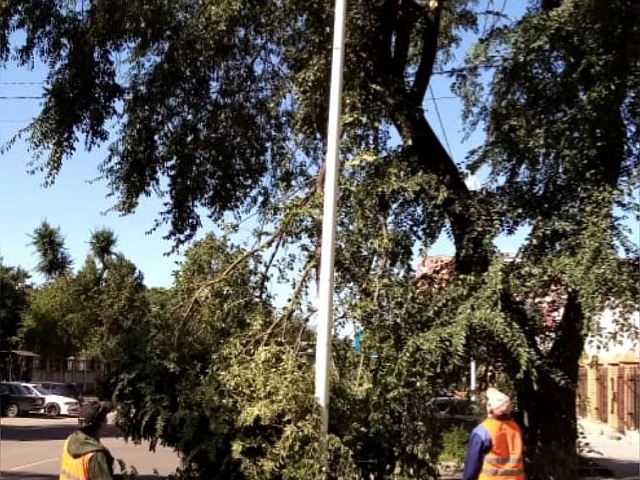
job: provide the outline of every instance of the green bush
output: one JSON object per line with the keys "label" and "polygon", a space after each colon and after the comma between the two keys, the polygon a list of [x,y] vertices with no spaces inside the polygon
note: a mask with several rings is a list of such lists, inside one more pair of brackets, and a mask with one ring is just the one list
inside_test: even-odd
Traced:
{"label": "green bush", "polygon": [[442,462],[454,462],[459,465],[464,462],[466,447],[469,435],[469,430],[463,426],[455,426],[445,431],[442,436],[442,445],[443,447],[439,459]]}

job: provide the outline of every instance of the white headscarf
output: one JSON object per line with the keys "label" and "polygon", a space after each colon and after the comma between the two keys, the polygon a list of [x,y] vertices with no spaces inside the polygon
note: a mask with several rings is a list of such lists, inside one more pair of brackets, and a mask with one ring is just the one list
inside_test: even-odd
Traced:
{"label": "white headscarf", "polygon": [[510,413],[512,409],[511,401],[509,397],[503,393],[494,388],[489,388],[486,393],[488,402],[488,406],[492,411],[494,415],[498,416],[502,415],[506,415]]}

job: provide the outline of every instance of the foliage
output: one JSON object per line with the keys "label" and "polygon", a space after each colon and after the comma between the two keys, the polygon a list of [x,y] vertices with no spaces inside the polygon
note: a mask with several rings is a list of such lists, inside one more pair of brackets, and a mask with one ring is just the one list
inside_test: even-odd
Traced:
{"label": "foliage", "polygon": [[[88,256],[82,268],[76,272],[68,271],[34,290],[22,314],[22,324],[18,333],[19,342],[23,347],[38,353],[43,361],[58,360],[82,354],[100,357],[114,336],[129,324],[140,321],[148,313],[143,279],[136,267],[121,254],[105,254],[92,243],[92,250],[96,256]],[[113,237],[108,231],[104,231],[108,240]],[[107,242],[111,251],[116,243]],[[96,261],[101,262],[101,269],[97,266]],[[96,231],[92,237],[96,240]]]}
{"label": "foliage", "polygon": [[39,261],[36,270],[40,273],[44,275],[47,280],[51,280],[59,276],[66,274],[70,270],[72,263],[71,259],[64,245],[64,239],[61,234],[59,227],[53,228],[45,219],[34,231],[32,237],[32,243],[39,257]]}
{"label": "foliage", "polygon": [[[587,334],[598,332],[597,318],[606,306],[620,311],[619,331],[636,338],[639,333],[629,320],[629,312],[637,309],[637,268],[638,244],[628,239],[625,222],[639,213],[631,195],[638,181],[638,97],[640,56],[638,51],[640,10],[636,2],[599,2],[563,1],[550,11],[531,10],[510,29],[497,29],[483,39],[468,58],[470,69],[458,76],[458,91],[465,97],[471,123],[484,125],[488,141],[472,155],[470,168],[490,167],[491,174],[488,188],[501,214],[502,229],[508,232],[527,225],[532,230],[515,263],[504,270],[499,306],[517,326],[515,337],[533,363],[529,372],[521,372],[522,358],[501,365],[508,372],[518,393],[520,405],[533,423],[528,433],[527,453],[533,465],[528,474],[533,478],[576,477],[576,456],[573,446],[577,437],[574,405],[578,363]],[[555,302],[555,315],[545,318],[535,302],[551,293]],[[485,99],[479,69],[492,63],[495,68]],[[632,258],[620,260],[620,249]],[[562,405],[553,410],[546,405]]]}
{"label": "foliage", "polygon": [[[272,336],[265,332],[265,322],[278,322],[269,304],[256,295],[259,278],[251,259],[242,251],[210,235],[190,248],[172,291],[152,295],[164,307],[153,315],[126,326],[115,338],[108,355],[111,372],[109,389],[120,406],[119,422],[126,434],[136,441],[144,439],[174,447],[182,454],[185,466],[182,476],[200,478],[317,478],[321,471],[318,452],[318,425],[313,398],[310,366],[299,359],[296,342],[305,326],[300,324],[291,330],[273,325]],[[348,457],[337,455],[332,467],[336,473],[350,470]],[[330,451],[345,449],[333,439],[328,446]],[[223,273],[228,264],[236,264],[238,268]],[[220,272],[220,276],[212,277],[210,272]]]}
{"label": "foliage", "polygon": [[83,287],[72,279],[61,277],[52,282],[32,292],[29,304],[24,312],[22,325],[19,334],[20,344],[26,349],[36,352],[40,355],[43,362],[50,360],[63,360],[67,357],[81,352],[94,317],[93,305],[79,299]]}
{"label": "foliage", "polygon": [[111,258],[114,254],[114,249],[117,243],[117,239],[113,231],[104,227],[103,229],[97,229],[91,233],[91,238],[89,242],[92,256],[97,260],[104,270],[106,267],[107,260]]}
{"label": "foliage", "polygon": [[464,461],[469,433],[468,429],[462,426],[458,426],[444,432],[443,431],[442,439],[443,445],[442,452],[439,458],[442,461],[454,462],[458,465],[462,465]]}
{"label": "foliage", "polygon": [[[598,331],[596,316],[608,305],[620,310],[619,333],[637,335],[626,314],[637,306],[631,261],[639,252],[624,234],[624,218],[638,214],[629,194],[638,183],[638,4],[634,1],[595,2],[574,0],[532,2],[524,17],[512,20],[483,11],[478,2],[463,0],[349,2],[344,95],[341,189],[336,260],[337,325],[364,327],[363,352],[377,352],[377,358],[357,357],[336,341],[331,432],[336,462],[331,468],[371,478],[432,475],[441,432],[429,400],[462,375],[470,356],[500,372],[517,394],[518,405],[528,413],[527,452],[530,479],[577,477],[575,399],[578,360],[587,334]],[[233,219],[237,229],[250,218],[257,227],[243,250],[211,237],[193,246],[171,292],[151,295],[150,315],[132,313],[134,321],[118,322],[105,354],[113,364],[112,392],[123,407],[123,425],[130,436],[171,444],[187,457],[187,474],[202,478],[298,478],[318,471],[307,363],[295,353],[313,310],[306,300],[312,271],[319,268],[324,135],[327,113],[331,20],[331,2],[207,0],[200,2],[29,2],[10,0],[0,10],[0,58],[27,65],[39,59],[51,67],[42,112],[25,132],[39,156],[36,163],[52,182],[81,136],[88,147],[109,141],[111,150],[101,167],[122,212],[133,212],[141,196],[157,194],[166,201],[158,222],[167,222],[176,245],[191,239],[201,226],[201,212],[216,222]],[[465,163],[453,161],[424,115],[426,93],[436,65],[448,65],[464,31],[478,31],[479,17],[492,18],[455,78],[455,92],[464,99],[470,128],[484,128],[487,140]],[[432,246],[443,232],[455,245],[455,258],[446,279],[433,275],[415,283],[412,266],[416,250]],[[494,238],[524,228],[529,232],[515,260],[509,263],[495,253]],[[274,310],[267,285],[274,279],[292,284],[292,295],[282,313]],[[126,308],[146,303],[131,268],[120,265],[129,278]],[[476,192],[464,183],[465,169],[488,171],[489,181]],[[8,33],[19,28],[27,34],[23,45],[10,45]],[[554,290],[554,308],[541,307],[539,300]],[[296,386],[273,380],[286,377]]]}
{"label": "foliage", "polygon": [[17,344],[15,339],[22,322],[22,313],[28,304],[30,291],[32,286],[29,282],[29,273],[20,267],[13,267],[4,265],[0,256],[0,350],[5,350],[12,349]]}

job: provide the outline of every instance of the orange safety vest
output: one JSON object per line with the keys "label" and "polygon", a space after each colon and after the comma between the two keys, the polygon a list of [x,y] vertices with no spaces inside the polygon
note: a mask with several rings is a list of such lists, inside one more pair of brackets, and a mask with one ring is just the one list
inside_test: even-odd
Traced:
{"label": "orange safety vest", "polygon": [[481,424],[489,433],[491,440],[491,450],[485,455],[481,472],[477,480],[525,480],[523,458],[523,445],[521,432],[518,426],[514,421],[508,420],[487,419]]}
{"label": "orange safety vest", "polygon": [[67,448],[69,440],[68,438],[64,444],[63,449],[61,471],[59,478],[59,480],[90,480],[89,471],[89,461],[94,452],[90,452],[77,458],[72,457],[68,452]]}

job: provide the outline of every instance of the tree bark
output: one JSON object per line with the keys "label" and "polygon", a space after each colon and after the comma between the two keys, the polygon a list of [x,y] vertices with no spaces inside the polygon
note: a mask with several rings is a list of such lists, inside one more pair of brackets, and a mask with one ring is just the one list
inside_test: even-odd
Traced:
{"label": "tree bark", "polygon": [[569,292],[556,340],[548,355],[545,367],[537,370],[535,382],[530,373],[524,379],[516,384],[518,405],[523,414],[525,426],[525,442],[526,472],[529,480],[550,480],[559,478],[573,480],[578,478],[578,469],[576,441],[577,437],[576,392],[580,356],[583,350],[585,341],[583,331],[584,315],[576,292]]}
{"label": "tree bark", "polygon": [[491,219],[486,214],[488,210],[480,208],[478,198],[468,189],[457,166],[444,148],[419,107],[410,104],[402,117],[396,120],[396,127],[403,138],[404,142],[415,161],[409,168],[434,175],[446,190],[447,194],[442,206],[450,223],[454,239],[456,271],[462,274],[483,274],[488,268],[490,260]]}

